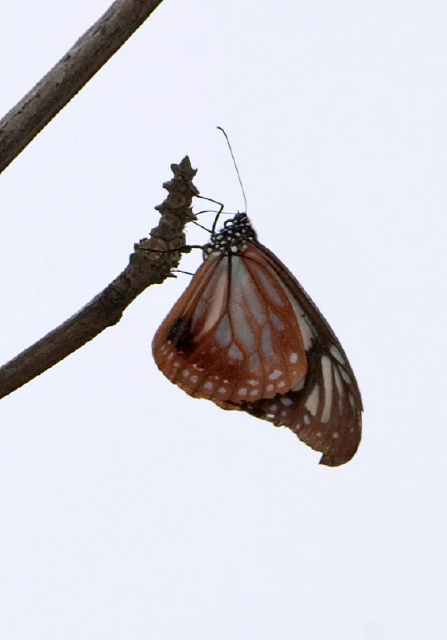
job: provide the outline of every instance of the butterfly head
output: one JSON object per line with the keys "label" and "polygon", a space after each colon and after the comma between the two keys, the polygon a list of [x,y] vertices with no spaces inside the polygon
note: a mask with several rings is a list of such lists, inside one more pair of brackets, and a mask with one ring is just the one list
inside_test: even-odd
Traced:
{"label": "butterfly head", "polygon": [[203,248],[204,258],[208,257],[212,252],[219,252],[227,255],[234,254],[239,254],[244,252],[248,243],[257,239],[257,235],[246,213],[237,213],[232,219],[226,221],[223,228],[218,232],[212,234],[209,243]]}

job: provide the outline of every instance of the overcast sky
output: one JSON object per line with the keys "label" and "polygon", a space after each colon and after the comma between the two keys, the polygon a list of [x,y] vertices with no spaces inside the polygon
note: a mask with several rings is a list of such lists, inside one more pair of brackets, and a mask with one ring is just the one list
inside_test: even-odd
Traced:
{"label": "overcast sky", "polygon": [[[190,279],[185,275],[145,291],[125,313],[119,324],[0,403],[0,636],[6,640],[231,640],[413,640],[446,638],[446,400],[447,10],[444,1],[283,0],[273,3],[238,0],[222,2],[165,0],[150,19],[0,177],[1,361],[7,361],[83,306],[124,268],[134,244],[158,222],[154,207],[166,197],[161,185],[171,177],[170,165],[189,153],[201,194],[222,201],[231,212],[245,207],[229,154],[216,125],[224,126],[231,138],[248,198],[248,212],[260,238],[291,269],[332,324],[355,370],[365,404],[364,435],[358,454],[349,464],[336,469],[318,466],[319,457],[289,431],[186,395],[159,373],[150,355],[152,335]],[[0,49],[0,112],[10,109],[109,6],[108,0],[20,0],[2,3]],[[183,267],[193,271],[201,262],[200,251],[184,257]],[[207,234],[192,228],[190,242],[206,242]]]}

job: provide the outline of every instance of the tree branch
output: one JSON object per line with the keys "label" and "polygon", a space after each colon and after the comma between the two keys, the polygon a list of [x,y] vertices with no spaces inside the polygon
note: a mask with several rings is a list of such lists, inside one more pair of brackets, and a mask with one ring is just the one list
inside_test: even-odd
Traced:
{"label": "tree branch", "polygon": [[8,112],[0,122],[0,174],[27,145],[72,98],[109,59],[156,8],[163,0],[116,0],[108,10],[74,45],[65,55],[12,110]]}
{"label": "tree branch", "polygon": [[197,171],[191,168],[190,159],[186,156],[179,165],[171,164],[174,179],[162,184],[169,194],[162,204],[155,207],[161,214],[160,222],[151,232],[149,239],[144,239],[134,246],[135,251],[130,257],[129,264],[119,276],[77,313],[37,342],[0,368],[0,399],[31,380],[82,346],[106,328],[115,324],[119,321],[126,307],[143,291],[150,285],[162,283],[170,274],[172,269],[178,266],[182,250],[185,246],[184,228],[187,222],[197,219],[191,209],[192,198],[199,193],[192,181]]}

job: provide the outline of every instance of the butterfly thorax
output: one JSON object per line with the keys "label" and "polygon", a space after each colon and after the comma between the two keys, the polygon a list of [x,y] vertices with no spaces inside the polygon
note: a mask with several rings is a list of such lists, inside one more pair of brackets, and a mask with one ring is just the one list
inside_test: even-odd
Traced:
{"label": "butterfly thorax", "polygon": [[212,235],[209,243],[204,246],[203,253],[205,260],[211,253],[218,252],[228,255],[243,253],[246,249],[248,243],[257,239],[257,235],[246,213],[237,213],[233,219],[225,221],[223,229]]}

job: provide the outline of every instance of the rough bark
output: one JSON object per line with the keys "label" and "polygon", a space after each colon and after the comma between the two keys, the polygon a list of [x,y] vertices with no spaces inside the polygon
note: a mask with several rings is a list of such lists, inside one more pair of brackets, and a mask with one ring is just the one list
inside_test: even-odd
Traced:
{"label": "rough bark", "polygon": [[29,143],[76,94],[124,43],[156,8],[163,0],[116,0],[107,11],[73,46],[63,57],[37,84],[27,95],[0,120],[0,174]]}
{"label": "rough bark", "polygon": [[196,173],[186,155],[180,164],[170,165],[175,177],[162,185],[169,192],[167,197],[162,204],[155,207],[161,214],[160,222],[151,232],[149,238],[142,239],[134,248],[134,252],[130,257],[129,263],[122,273],[78,312],[40,340],[0,368],[0,398],[4,397],[45,371],[92,339],[106,328],[115,324],[119,321],[126,307],[143,291],[149,286],[163,282],[180,261],[181,251],[185,249],[185,241],[184,228],[186,223],[196,218],[191,209],[192,198],[199,193],[192,181]]}

